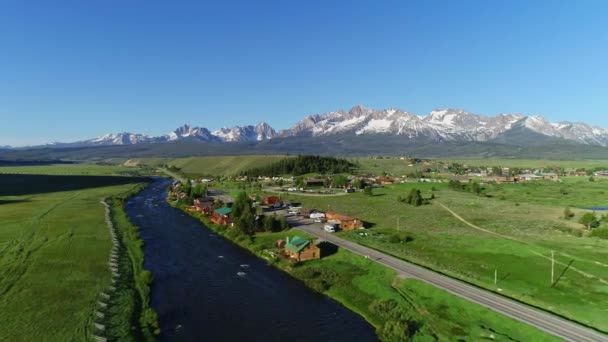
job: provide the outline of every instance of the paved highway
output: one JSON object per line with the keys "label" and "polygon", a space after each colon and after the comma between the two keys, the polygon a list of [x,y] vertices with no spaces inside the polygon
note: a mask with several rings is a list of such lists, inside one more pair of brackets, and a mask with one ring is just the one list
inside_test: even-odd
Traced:
{"label": "paved highway", "polygon": [[501,296],[449,277],[437,273],[383,253],[324,232],[321,224],[310,224],[310,220],[298,219],[291,217],[290,221],[296,228],[358,254],[365,256],[377,262],[395,270],[404,277],[415,278],[470,301],[538,328],[548,333],[569,341],[608,341],[608,336],[602,334],[569,321],[535,309]]}

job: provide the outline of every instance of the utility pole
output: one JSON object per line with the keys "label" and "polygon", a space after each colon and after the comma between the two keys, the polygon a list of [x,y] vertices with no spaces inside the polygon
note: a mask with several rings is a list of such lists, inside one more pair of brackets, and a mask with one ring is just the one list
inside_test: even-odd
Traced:
{"label": "utility pole", "polygon": [[552,249],[551,253],[552,257],[551,261],[551,285],[555,284],[554,283],[554,252]]}
{"label": "utility pole", "polygon": [[495,273],[494,282],[496,286],[497,284],[497,269],[495,269]]}

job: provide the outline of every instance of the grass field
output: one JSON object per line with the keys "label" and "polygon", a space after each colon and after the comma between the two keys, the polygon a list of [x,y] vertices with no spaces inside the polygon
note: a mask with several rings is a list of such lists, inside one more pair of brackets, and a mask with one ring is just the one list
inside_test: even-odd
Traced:
{"label": "grass field", "polygon": [[[295,264],[282,259],[269,259],[268,251],[280,252],[274,247],[276,240],[297,235],[309,238],[305,233],[294,229],[277,233],[257,233],[252,239],[235,233],[235,229],[228,229],[213,225],[203,218],[206,225],[221,235],[233,241],[262,258],[266,258],[276,266],[304,282],[310,287],[331,297],[362,316],[376,328],[378,336],[384,341],[405,341],[463,340],[528,341],[554,341],[558,340],[534,328],[461,299],[419,281],[397,278],[395,272],[370,260],[342,249],[324,246],[325,256],[321,259]],[[412,336],[408,336],[408,329],[412,329]],[[187,213],[200,218],[200,214]]]}
{"label": "grass field", "polygon": [[[526,160],[504,159],[445,159],[437,162],[457,163],[473,167],[481,166],[492,167],[504,167],[519,168],[540,169],[555,167],[560,167],[569,170],[574,170],[580,168],[590,169],[599,168],[604,168],[608,169],[608,161],[604,160],[589,160],[571,161],[549,160]],[[427,165],[421,164],[417,164],[410,166],[410,161],[406,160],[402,160],[397,157],[369,158],[362,157],[360,158],[352,158],[351,160],[359,164],[358,173],[380,175],[385,172],[394,176],[400,176],[427,168],[436,168],[435,160],[429,160]]]}
{"label": "grass field", "polygon": [[422,164],[410,164],[411,162],[407,160],[402,160],[397,157],[383,157],[382,159],[366,157],[359,158],[348,159],[359,165],[356,173],[363,174],[381,175],[385,173],[397,177],[405,175],[412,172],[419,171],[426,167],[430,167]]}
{"label": "grass field", "polygon": [[251,156],[219,156],[197,157],[170,159],[155,158],[147,159],[134,159],[129,161],[130,164],[139,164],[155,166],[168,165],[176,166],[181,169],[181,173],[190,178],[204,176],[234,175],[246,170],[253,168],[266,166],[270,164],[287,157],[272,155],[267,156],[263,155],[253,155]]}
{"label": "grass field", "polygon": [[[371,227],[369,236],[361,236],[355,232],[338,233],[346,238],[428,267],[531,304],[608,332],[608,324],[603,318],[608,310],[608,241],[582,236],[582,226],[576,223],[576,217],[571,221],[562,219],[563,203],[573,200],[553,202],[561,206],[544,205],[542,191],[522,196],[518,195],[518,186],[502,186],[500,191],[505,193],[504,199],[483,197],[451,190],[444,184],[412,183],[396,185],[374,190],[373,197],[357,193],[337,198],[319,197],[289,196],[292,201],[301,202],[305,207],[342,212],[367,221]],[[596,182],[590,187],[572,182],[572,191],[578,191],[576,197],[588,204],[603,204],[605,198],[596,191],[608,190],[608,183]],[[416,207],[395,201],[398,195],[406,196],[412,187],[421,189],[424,197],[436,196],[431,205]],[[551,284],[551,250],[556,252],[555,285]],[[560,183],[551,183],[544,191],[551,192],[560,187]],[[494,284],[494,271],[498,271],[498,283]]]}
{"label": "grass field", "polygon": [[580,168],[590,169],[595,168],[608,168],[608,160],[555,160],[531,159],[527,160],[523,159],[458,159],[452,160],[448,159],[444,161],[452,163],[454,162],[471,166],[501,167],[530,168],[530,169],[550,167],[554,166],[563,168],[568,170]]}
{"label": "grass field", "polygon": [[0,167],[0,174],[26,174],[49,175],[115,175],[128,174],[136,172],[137,168],[132,167],[107,165],[87,164],[59,164],[55,165],[29,166],[6,166]]}
{"label": "grass field", "polygon": [[[104,208],[100,203],[101,198],[130,190],[138,179],[112,176],[95,177],[92,185],[89,177],[65,176],[34,176],[0,175],[0,267],[0,320],[2,324],[0,331],[0,340],[14,341],[18,340],[31,341],[37,340],[62,341],[85,340],[99,293],[110,284],[110,274],[107,263],[111,243],[104,217]],[[27,188],[17,179],[27,177]],[[19,193],[19,196],[7,196],[7,193]],[[58,184],[65,184],[67,189],[62,190]]]}

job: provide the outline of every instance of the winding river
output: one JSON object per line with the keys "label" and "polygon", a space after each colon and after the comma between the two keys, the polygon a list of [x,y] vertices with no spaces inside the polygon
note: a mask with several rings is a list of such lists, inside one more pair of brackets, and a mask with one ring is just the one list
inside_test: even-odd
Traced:
{"label": "winding river", "polygon": [[159,179],[126,203],[127,212],[133,222],[141,228],[140,234],[145,241],[145,267],[154,273],[155,278],[151,295],[152,305],[159,315],[163,341],[376,341],[374,329],[362,318],[334,301],[312,291],[299,282],[242,249],[219,237],[197,220],[172,207],[165,202],[166,191],[172,180]]}

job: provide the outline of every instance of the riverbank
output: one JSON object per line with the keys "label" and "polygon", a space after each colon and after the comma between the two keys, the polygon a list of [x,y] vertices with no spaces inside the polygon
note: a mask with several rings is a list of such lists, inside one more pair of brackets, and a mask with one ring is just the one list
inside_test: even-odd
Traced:
{"label": "riverbank", "polygon": [[281,252],[274,247],[276,240],[297,235],[308,237],[300,231],[291,230],[275,233],[257,233],[252,236],[239,234],[237,230],[214,225],[205,217],[189,211],[183,206],[169,203],[173,206],[200,220],[207,228],[261,258],[265,259],[268,263],[305,283],[308,287],[337,301],[369,322],[376,330],[378,338],[384,341],[473,339],[488,338],[498,340],[523,340],[550,341],[556,339],[526,325],[495,313],[482,307],[468,302],[416,280],[397,278],[395,272],[372,261],[332,245],[323,246],[323,259],[296,263],[275,256]]}
{"label": "riverbank", "polygon": [[112,285],[102,293],[102,298],[95,313],[95,323],[97,329],[104,327],[101,332],[97,331],[92,335],[101,336],[110,340],[131,341],[155,341],[157,336],[160,332],[157,314],[150,306],[150,288],[153,278],[152,274],[143,267],[144,258],[143,247],[143,242],[138,233],[139,228],[131,223],[125,211],[124,204],[127,199],[143,190],[148,184],[138,184],[130,190],[119,195],[111,196],[105,199],[109,209],[110,219],[115,231],[115,244],[110,255],[110,263],[113,270]]}

